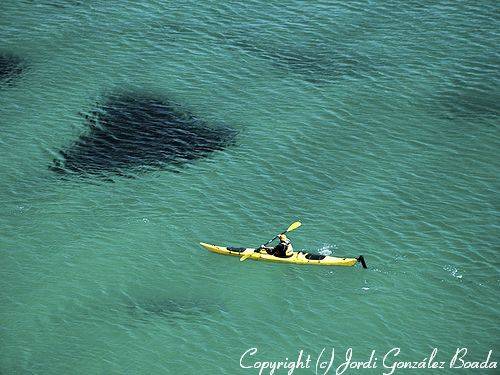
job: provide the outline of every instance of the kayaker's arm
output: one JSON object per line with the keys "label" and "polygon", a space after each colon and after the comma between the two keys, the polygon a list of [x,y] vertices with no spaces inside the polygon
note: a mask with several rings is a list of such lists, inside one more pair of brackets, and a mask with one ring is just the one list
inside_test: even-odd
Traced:
{"label": "kayaker's arm", "polygon": [[[294,230],[298,228],[302,225],[300,221],[297,221],[293,223],[283,232],[280,234],[284,234]],[[243,261],[247,259],[253,253],[251,252],[248,253],[241,256],[240,261]],[[274,237],[274,238],[270,240],[262,246],[265,246],[275,240],[279,235],[279,234]],[[259,250],[254,250],[254,252],[257,251]]]}
{"label": "kayaker's arm", "polygon": [[262,250],[266,250],[266,252],[272,251],[274,248],[275,247],[271,247],[262,245],[260,247],[255,250],[255,252],[260,252]]}

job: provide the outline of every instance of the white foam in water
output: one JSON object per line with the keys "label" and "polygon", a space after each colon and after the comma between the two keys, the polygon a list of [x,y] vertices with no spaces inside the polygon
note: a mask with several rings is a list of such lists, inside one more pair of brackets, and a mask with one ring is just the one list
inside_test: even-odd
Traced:
{"label": "white foam in water", "polygon": [[329,244],[324,244],[318,251],[319,254],[323,255],[328,256],[334,253],[338,246]]}
{"label": "white foam in water", "polygon": [[444,270],[449,272],[452,276],[458,279],[462,279],[462,275],[461,275],[456,267],[449,265],[447,265],[443,267]]}
{"label": "white foam in water", "polygon": [[360,288],[362,289],[360,290],[366,291],[370,290],[370,286],[369,288],[367,280],[364,280],[364,286]]}

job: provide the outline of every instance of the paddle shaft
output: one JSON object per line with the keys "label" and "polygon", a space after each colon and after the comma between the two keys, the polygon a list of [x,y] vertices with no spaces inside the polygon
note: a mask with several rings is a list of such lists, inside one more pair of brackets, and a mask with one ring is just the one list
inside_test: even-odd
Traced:
{"label": "paddle shaft", "polygon": [[260,246],[262,247],[265,247],[266,246],[272,242],[281,234],[285,234],[287,232],[283,232],[277,235],[273,238],[264,244]]}
{"label": "paddle shaft", "polygon": [[[259,247],[264,247],[273,241],[282,234],[284,234],[291,231],[296,229],[301,226],[301,225],[300,221],[295,221],[297,222],[292,223],[285,231],[277,235],[270,240],[264,244]],[[243,261],[247,259],[256,249],[243,255],[240,259],[240,261]]]}
{"label": "paddle shaft", "polygon": [[292,223],[286,230],[277,235],[267,242],[260,246],[265,246],[272,242],[273,241],[281,235],[285,234],[296,229],[301,226],[301,222],[299,221],[295,221],[297,222]]}

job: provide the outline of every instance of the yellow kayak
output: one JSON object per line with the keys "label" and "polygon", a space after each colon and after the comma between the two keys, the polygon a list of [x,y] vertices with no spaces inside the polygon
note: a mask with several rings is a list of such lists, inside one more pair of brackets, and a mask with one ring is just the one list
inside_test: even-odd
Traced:
{"label": "yellow kayak", "polygon": [[282,258],[267,254],[264,249],[262,252],[256,252],[254,248],[232,247],[228,247],[218,246],[206,243],[200,242],[200,245],[212,252],[224,255],[228,255],[241,257],[245,254],[250,259],[261,261],[266,261],[283,263],[296,264],[318,265],[325,266],[353,266],[358,262],[362,263],[363,268],[367,268],[363,256],[361,256],[354,258],[345,258],[321,255],[319,254],[305,253],[301,251],[294,252],[292,256],[287,258]]}

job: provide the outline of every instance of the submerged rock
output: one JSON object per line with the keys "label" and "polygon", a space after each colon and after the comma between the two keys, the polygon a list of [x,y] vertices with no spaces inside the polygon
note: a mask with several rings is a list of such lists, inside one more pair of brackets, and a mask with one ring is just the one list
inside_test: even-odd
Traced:
{"label": "submerged rock", "polygon": [[8,85],[12,84],[15,79],[22,74],[25,69],[25,65],[23,60],[19,57],[14,55],[8,54],[4,54],[0,53],[0,85],[4,84]]}
{"label": "submerged rock", "polygon": [[65,150],[61,150],[62,160],[56,159],[50,169],[61,173],[74,172],[80,174],[101,174],[107,172],[124,175],[127,169],[145,167],[161,168],[170,165],[179,165],[203,157],[214,151],[222,150],[233,142],[237,132],[232,128],[220,126],[210,126],[189,113],[184,111],[178,106],[165,100],[149,95],[122,94],[111,97],[102,105],[85,116],[90,132],[81,136],[72,146]]}

